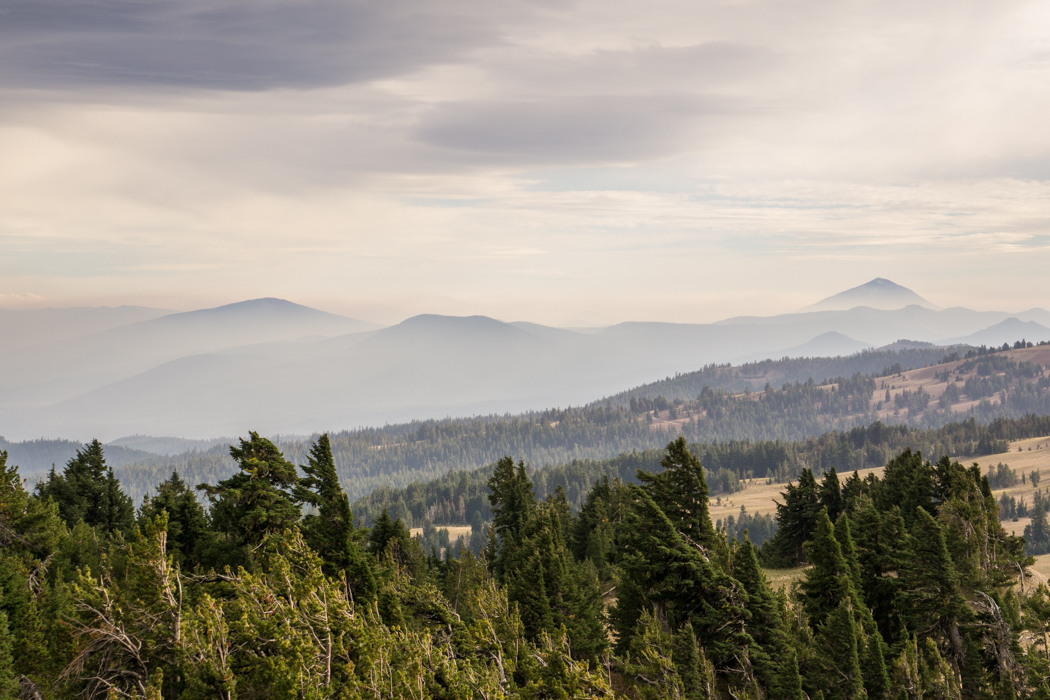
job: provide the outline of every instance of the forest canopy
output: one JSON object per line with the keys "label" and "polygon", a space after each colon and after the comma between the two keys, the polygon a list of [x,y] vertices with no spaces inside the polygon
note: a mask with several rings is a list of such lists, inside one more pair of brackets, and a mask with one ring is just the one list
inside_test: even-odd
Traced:
{"label": "forest canopy", "polygon": [[[833,469],[818,479],[807,466],[785,490],[776,533],[759,552],[745,533],[732,538],[708,516],[708,471],[683,437],[668,443],[654,469],[639,468],[631,482],[605,476],[592,482],[576,508],[559,486],[541,496],[524,462],[504,457],[486,475],[489,522],[477,547],[426,548],[384,510],[367,529],[358,527],[336,474],[330,440],[322,435],[299,468],[272,442],[253,432],[229,450],[237,472],[202,489],[207,504],[174,472],[135,510],[95,442],[30,491],[4,452],[0,463],[0,697],[85,698],[317,698],[362,697],[514,698],[603,697],[652,698],[970,698],[1047,697],[1050,692],[1050,591],[1024,572],[1032,562],[1023,539],[1004,532],[986,474],[945,457],[931,463],[907,448],[890,458],[883,477],[839,480]],[[774,558],[780,566],[804,564],[798,586],[774,591],[760,563]]]}

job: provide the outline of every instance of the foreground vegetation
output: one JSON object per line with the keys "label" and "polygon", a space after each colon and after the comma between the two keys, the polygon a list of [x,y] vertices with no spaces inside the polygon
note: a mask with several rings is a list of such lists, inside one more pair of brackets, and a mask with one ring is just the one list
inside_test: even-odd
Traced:
{"label": "foreground vegetation", "polygon": [[[472,548],[425,551],[400,521],[380,512],[368,531],[355,527],[327,436],[319,437],[299,470],[271,442],[253,433],[230,450],[237,469],[230,477],[203,487],[207,509],[177,473],[170,475],[136,511],[96,441],[30,491],[0,452],[0,697],[54,698],[571,698],[1050,698],[1050,591],[1031,582],[1023,539],[1004,532],[987,476],[946,458],[932,464],[906,449],[889,461],[882,476],[840,481],[830,469],[819,482],[807,467],[786,491],[776,534],[759,553],[745,534],[732,539],[710,521],[706,474],[682,437],[669,443],[656,468],[635,474],[635,483],[603,478],[589,486],[577,510],[559,488],[539,498],[524,463],[501,458],[486,479],[491,522]],[[760,555],[785,566],[806,564],[795,587],[774,592],[759,565]]]}

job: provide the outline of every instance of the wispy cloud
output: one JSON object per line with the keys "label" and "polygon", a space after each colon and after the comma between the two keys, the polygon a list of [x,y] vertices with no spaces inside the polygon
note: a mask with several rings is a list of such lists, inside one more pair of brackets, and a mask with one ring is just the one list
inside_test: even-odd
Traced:
{"label": "wispy cloud", "polygon": [[32,289],[59,301],[159,299],[171,306],[271,294],[379,309],[388,321],[422,310],[560,319],[566,297],[599,314],[688,320],[761,309],[726,306],[734,296],[776,311],[879,276],[944,290],[937,303],[1013,304],[1015,294],[958,285],[960,275],[1009,275],[1038,304],[1049,304],[1050,164],[1050,65],[1044,31],[1050,19],[1047,4],[1021,0],[989,4],[875,2],[831,4],[801,0],[711,4],[669,0],[647,5],[619,1],[447,3],[305,0],[142,2],[135,0],[9,0],[0,11],[0,295]]}

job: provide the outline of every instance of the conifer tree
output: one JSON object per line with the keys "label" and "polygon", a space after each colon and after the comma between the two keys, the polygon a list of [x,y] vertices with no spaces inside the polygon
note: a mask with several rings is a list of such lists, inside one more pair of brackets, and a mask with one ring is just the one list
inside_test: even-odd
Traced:
{"label": "conifer tree", "polygon": [[825,473],[821,481],[818,491],[818,498],[821,506],[827,509],[829,516],[835,522],[843,510],[843,502],[840,482],[835,468],[832,466]]}
{"label": "conifer tree", "polygon": [[70,528],[77,522],[82,521],[105,532],[129,532],[133,525],[134,508],[131,500],[122,490],[111,468],[106,464],[102,444],[96,439],[77,452],[75,457],[70,460],[61,474],[56,474],[53,467],[47,479],[39,484],[37,491],[40,496],[52,499],[57,505],[61,517]]}
{"label": "conifer tree", "polygon": [[[740,650],[754,643],[745,628],[747,595],[740,584],[710,562],[696,545],[684,540],[673,523],[662,511],[644,488],[629,487],[633,498],[628,513],[618,529],[617,538],[623,552],[621,564],[625,577],[631,580],[641,594],[629,600],[618,599],[617,606],[659,604],[666,612],[668,623],[675,627],[691,621],[696,636],[717,670],[740,663]],[[630,639],[634,631],[619,626],[632,617],[626,610],[615,615],[621,643]],[[738,669],[750,673],[750,669]]]}
{"label": "conifer tree", "polygon": [[709,515],[708,497],[709,493],[702,466],[697,458],[689,451],[684,437],[680,436],[666,446],[666,453],[660,464],[665,470],[655,475],[646,471],[638,471],[638,477],[655,502],[687,541],[703,547],[711,547],[714,543],[714,528]]}
{"label": "conifer tree", "polygon": [[516,466],[510,457],[505,457],[497,462],[492,476],[488,482],[490,491],[489,500],[493,514],[492,529],[496,537],[496,550],[487,559],[497,580],[502,581],[505,573],[516,557],[528,523],[536,506],[531,483],[523,461]]}
{"label": "conifer tree", "polygon": [[933,502],[934,490],[934,478],[932,464],[922,459],[921,453],[906,449],[887,463],[878,492],[878,508],[884,512],[898,506],[906,524],[910,527],[916,516],[917,510],[922,509],[931,515],[936,511]]}
{"label": "conifer tree", "polygon": [[811,625],[815,628],[823,624],[827,617],[845,601],[852,603],[855,597],[850,572],[826,510],[822,510],[811,541],[806,544],[807,559],[811,562],[812,566],[806,570],[804,579],[800,585],[804,598],[804,608],[809,618]]}
{"label": "conifer tree", "polygon": [[746,536],[733,553],[733,577],[740,582],[748,596],[747,607],[750,617],[747,623],[747,630],[755,643],[748,652],[757,677],[764,686],[771,687],[776,684],[779,662],[787,650],[787,636],[778,600],[771,590],[759,565],[754,547]]}
{"label": "conifer tree", "polygon": [[240,439],[238,447],[230,446],[230,454],[238,464],[239,472],[215,485],[201,484],[198,488],[206,493],[213,504],[212,518],[218,529],[234,539],[239,546],[257,547],[268,534],[279,533],[298,524],[300,513],[295,494],[298,478],[295,466],[286,460],[281,452],[272,442],[253,431],[248,440]]}
{"label": "conifer tree", "polygon": [[325,572],[334,577],[344,573],[356,592],[368,600],[376,593],[375,577],[360,544],[363,535],[354,527],[353,516],[348,497],[341,487],[336,470],[328,433],[321,435],[310,450],[307,465],[302,466],[304,476],[295,490],[295,497],[317,509],[317,513],[308,514],[303,519],[301,527],[305,542],[323,559]]}
{"label": "conifer tree", "polygon": [[853,602],[848,596],[830,613],[818,629],[816,634],[817,686],[828,700],[861,700],[867,697],[863,682],[858,646],[858,631],[854,619]]}
{"label": "conifer tree", "polygon": [[0,610],[0,700],[15,700],[19,694],[16,680],[13,654],[13,636],[10,631],[6,612]]}
{"label": "conifer tree", "polygon": [[956,572],[947,549],[943,530],[937,521],[925,510],[919,509],[911,530],[911,554],[901,572],[903,605],[902,609],[910,630],[925,635],[932,635],[952,649],[953,657],[961,659],[964,653],[959,627],[960,621],[966,614],[965,602],[959,590]]}
{"label": "conifer tree", "polygon": [[788,484],[784,493],[784,502],[776,504],[778,528],[776,534],[766,545],[772,560],[780,566],[793,566],[806,561],[805,543],[810,539],[817,524],[822,507],[820,503],[817,485],[811,470],[805,468],[800,471],[798,485]]}
{"label": "conifer tree", "polygon": [[768,698],[782,698],[786,700],[805,700],[796,652],[794,649],[788,648],[786,654],[779,659],[777,674],[769,688]]}
{"label": "conifer tree", "polygon": [[847,513],[841,513],[835,522],[835,538],[841,548],[842,554],[854,588],[859,594],[862,590],[862,578],[859,565],[857,551],[852,536],[849,519]]}
{"label": "conifer tree", "polygon": [[683,686],[683,699],[688,700],[704,700],[715,696],[715,677],[714,670],[698,643],[691,623],[686,622],[674,637],[674,648],[672,657]]}
{"label": "conifer tree", "polygon": [[200,551],[210,533],[210,525],[207,514],[194,493],[180,477],[177,470],[173,470],[171,477],[157,486],[157,494],[151,497],[147,495],[139,511],[140,523],[154,520],[163,511],[167,513],[167,533],[168,549],[175,557],[177,562],[190,569],[199,561]]}

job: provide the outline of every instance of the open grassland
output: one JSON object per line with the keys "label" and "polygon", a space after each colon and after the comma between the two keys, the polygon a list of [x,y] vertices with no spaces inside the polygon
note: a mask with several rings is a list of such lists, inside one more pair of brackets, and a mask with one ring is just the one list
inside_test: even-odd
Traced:
{"label": "open grassland", "polygon": [[762,569],[771,587],[775,590],[779,590],[785,588],[790,588],[796,581],[800,581],[803,577],[805,572],[809,567],[806,566],[787,569]]}
{"label": "open grassland", "polygon": [[[450,544],[454,544],[459,540],[470,536],[471,530],[471,526],[449,525],[436,525],[437,529],[446,528],[449,532],[449,538]],[[423,528],[410,528],[410,535],[413,537],[419,536],[423,533]]]}
{"label": "open grassland", "polygon": [[[1013,441],[1007,452],[962,460],[968,465],[975,462],[980,466],[982,473],[987,473],[989,467],[994,467],[1000,463],[1006,464],[1016,471],[1019,479],[1023,473],[1025,477],[1024,483],[1019,482],[1011,487],[992,491],[998,500],[1004,492],[1019,500],[1023,497],[1029,506],[1033,503],[1035,489],[1031,483],[1030,474],[1038,469],[1044,480],[1040,485],[1041,489],[1050,491],[1050,436]],[[710,504],[711,520],[723,519],[728,515],[738,515],[741,507],[745,507],[750,514],[775,513],[776,506],[786,485],[782,483],[767,484],[764,480],[750,480],[742,491],[717,497]],[[1015,521],[1004,521],[1003,526],[1009,532],[1021,535],[1030,519],[1022,518]],[[871,473],[881,477],[883,467],[859,471],[862,479]],[[849,474],[842,473],[839,480],[844,480]],[[936,455],[926,455],[932,459],[937,459]]]}
{"label": "open grassland", "polygon": [[[775,515],[776,501],[782,500],[781,495],[786,487],[785,483],[775,483],[769,484],[764,480],[750,480],[744,489],[735,493],[718,496],[710,504],[710,512],[712,520],[724,519],[728,515],[738,515],[741,507],[745,507],[750,514],[770,513]],[[883,467],[858,471],[860,477],[864,478],[869,474],[882,475]],[[840,481],[845,478],[848,474],[840,474]]]}
{"label": "open grassland", "polygon": [[[977,374],[976,365],[967,371],[962,371],[965,359],[906,371],[877,380],[876,390],[872,398],[871,408],[878,409],[879,419],[886,420],[892,418],[899,418],[901,413],[907,413],[906,409],[902,411],[896,408],[894,398],[906,390],[914,392],[921,388],[930,395],[934,405],[947,388],[949,383],[957,382],[961,388],[967,379]],[[1050,345],[1006,351],[998,354],[1017,362],[1029,362],[1046,367],[1050,364]],[[979,402],[964,395],[961,401],[953,402],[950,407],[954,413],[965,413]],[[999,396],[990,396],[987,401],[997,405],[1000,401]],[[947,381],[944,381],[944,372],[948,372]],[[888,390],[889,400],[885,399]]]}

